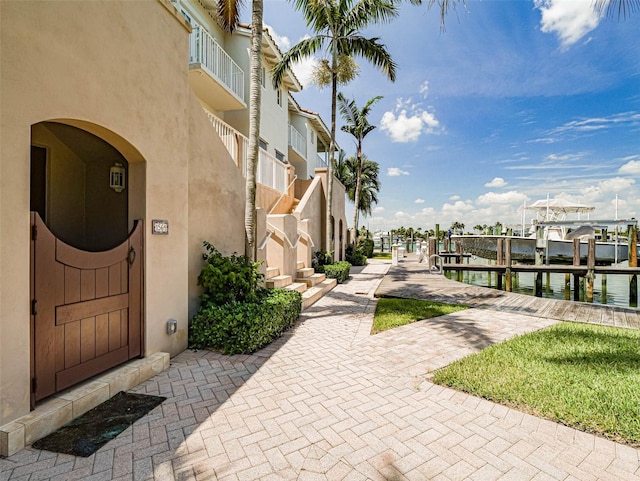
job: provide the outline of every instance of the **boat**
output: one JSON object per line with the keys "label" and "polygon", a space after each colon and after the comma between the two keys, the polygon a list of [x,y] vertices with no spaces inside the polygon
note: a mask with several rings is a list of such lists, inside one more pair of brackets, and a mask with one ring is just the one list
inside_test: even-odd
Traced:
{"label": "boat", "polygon": [[[497,258],[497,239],[511,239],[511,254],[513,261],[532,265],[535,261],[536,245],[536,228],[544,228],[545,264],[573,264],[573,240],[577,238],[580,242],[580,255],[582,263],[586,263],[588,251],[588,239],[596,237],[596,230],[605,230],[611,226],[622,226],[626,229],[627,224],[635,224],[636,220],[628,221],[623,220],[601,221],[580,220],[579,216],[595,211],[594,207],[569,202],[563,199],[551,199],[547,198],[534,203],[524,208],[536,212],[536,217],[533,221],[527,236],[483,235],[455,235],[451,238],[457,244],[461,244],[463,251],[482,258],[494,260]],[[628,260],[628,246],[626,240],[621,241],[615,236],[610,242],[607,234],[607,240],[596,239],[596,265],[610,265]],[[579,219],[569,220],[569,215],[577,215]]]}

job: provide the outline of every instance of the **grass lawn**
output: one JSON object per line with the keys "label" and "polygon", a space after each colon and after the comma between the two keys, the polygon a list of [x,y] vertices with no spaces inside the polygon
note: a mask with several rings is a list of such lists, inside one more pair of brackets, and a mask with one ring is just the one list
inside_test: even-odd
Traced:
{"label": "grass lawn", "polygon": [[372,258],[374,259],[385,260],[392,260],[392,256],[391,252],[373,252]]}
{"label": "grass lawn", "polygon": [[434,382],[448,386],[589,432],[599,433],[611,439],[640,447],[640,331],[573,323],[562,323],[540,331],[528,334],[489,348],[465,358],[435,372]]}
{"label": "grass lawn", "polygon": [[374,334],[420,320],[426,319],[452,313],[466,308],[467,307],[420,300],[389,298],[379,298],[374,316],[373,325],[371,333]]}

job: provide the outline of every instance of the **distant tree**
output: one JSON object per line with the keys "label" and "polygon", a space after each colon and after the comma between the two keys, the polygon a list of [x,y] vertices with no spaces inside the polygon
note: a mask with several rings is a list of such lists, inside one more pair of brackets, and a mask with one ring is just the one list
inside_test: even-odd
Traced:
{"label": "distant tree", "polygon": [[[363,156],[361,172],[361,182],[359,200],[359,212],[366,216],[372,215],[372,206],[378,202],[378,194],[381,187],[381,183],[379,179],[379,165]],[[334,163],[334,168],[335,176],[345,187],[346,193],[350,201],[355,202],[355,198],[358,163],[355,157],[345,158],[344,151],[340,151],[338,158]]]}
{"label": "distant tree", "polygon": [[478,224],[474,226],[474,231],[481,232],[483,231],[483,226]]}
{"label": "distant tree", "polygon": [[465,225],[465,224],[458,221],[456,221],[451,224],[450,229],[452,232],[456,232],[463,233]]}
{"label": "distant tree", "polygon": [[[377,96],[370,99],[361,110],[359,109],[354,100],[348,100],[342,93],[338,93],[337,100],[340,113],[343,119],[346,123],[340,128],[345,132],[351,134],[354,138],[356,145],[356,154],[357,164],[356,175],[354,219],[353,223],[354,227],[358,225],[358,215],[360,211],[360,198],[361,182],[363,161],[362,144],[365,137],[377,127],[371,124],[367,118],[374,104],[382,98],[382,96]],[[357,231],[354,241],[356,245],[358,241]]]}

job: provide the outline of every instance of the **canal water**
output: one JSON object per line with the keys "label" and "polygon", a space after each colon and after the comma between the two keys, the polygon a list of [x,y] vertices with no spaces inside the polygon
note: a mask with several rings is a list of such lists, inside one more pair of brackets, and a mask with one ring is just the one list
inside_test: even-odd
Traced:
{"label": "canal water", "polygon": [[[629,275],[624,274],[606,275],[596,274],[594,284],[593,303],[629,307]],[[573,275],[570,276],[570,291],[565,288],[565,274],[559,273],[543,273],[543,289],[542,298],[573,300],[574,296]],[[462,277],[462,281],[468,284],[479,286],[497,288],[497,273],[465,271]],[[512,285],[512,292],[530,295],[535,295],[535,273],[515,273]],[[468,263],[477,264],[487,264],[488,260],[477,257],[470,258]],[[445,276],[450,279],[459,280],[455,271],[445,271]],[[585,301],[585,291],[583,288],[580,292],[580,300]],[[621,262],[618,266],[628,266],[627,262]]]}

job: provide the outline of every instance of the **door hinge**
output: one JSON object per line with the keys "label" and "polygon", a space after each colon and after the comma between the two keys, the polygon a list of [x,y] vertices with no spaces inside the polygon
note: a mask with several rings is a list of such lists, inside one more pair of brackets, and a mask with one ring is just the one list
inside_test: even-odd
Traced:
{"label": "door hinge", "polygon": [[37,315],[37,300],[35,299],[34,298],[31,302],[31,314],[33,315]]}
{"label": "door hinge", "polygon": [[33,393],[35,393],[37,390],[37,378],[33,377],[31,383],[31,388]]}
{"label": "door hinge", "polygon": [[31,228],[31,236],[33,241],[35,241],[37,238],[37,227],[34,223]]}

